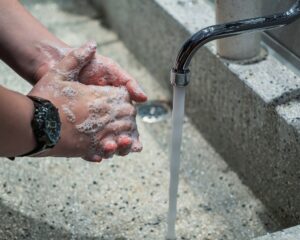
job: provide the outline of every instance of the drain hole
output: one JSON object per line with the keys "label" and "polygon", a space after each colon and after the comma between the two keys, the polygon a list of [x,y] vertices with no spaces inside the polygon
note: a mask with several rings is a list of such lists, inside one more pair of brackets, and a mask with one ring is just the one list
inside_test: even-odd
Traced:
{"label": "drain hole", "polygon": [[161,121],[165,119],[169,116],[170,110],[170,109],[167,103],[162,101],[148,101],[147,103],[138,105],[137,109],[138,111],[138,116],[140,116],[143,121],[149,123],[153,123]]}

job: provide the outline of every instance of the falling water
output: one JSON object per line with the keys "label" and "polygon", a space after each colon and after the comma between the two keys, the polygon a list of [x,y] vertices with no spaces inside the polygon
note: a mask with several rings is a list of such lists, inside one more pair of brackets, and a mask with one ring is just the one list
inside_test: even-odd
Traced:
{"label": "falling water", "polygon": [[176,217],[177,207],[177,196],[179,179],[180,159],[180,151],[182,136],[182,131],[184,115],[185,93],[185,88],[175,87],[174,88],[173,102],[172,125],[172,130],[170,150],[170,174],[169,197],[169,206],[167,222],[168,226],[167,233],[167,239],[172,240],[176,239],[175,228]]}

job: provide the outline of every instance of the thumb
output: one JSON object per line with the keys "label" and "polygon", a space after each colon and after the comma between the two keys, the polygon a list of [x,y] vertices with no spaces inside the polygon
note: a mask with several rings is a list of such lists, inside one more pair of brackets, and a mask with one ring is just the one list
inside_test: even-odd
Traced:
{"label": "thumb", "polygon": [[56,67],[56,70],[60,72],[67,73],[71,71],[75,71],[79,73],[81,69],[87,65],[90,61],[94,55],[96,51],[96,43],[93,41],[91,41],[78,48],[74,49],[59,62]]}

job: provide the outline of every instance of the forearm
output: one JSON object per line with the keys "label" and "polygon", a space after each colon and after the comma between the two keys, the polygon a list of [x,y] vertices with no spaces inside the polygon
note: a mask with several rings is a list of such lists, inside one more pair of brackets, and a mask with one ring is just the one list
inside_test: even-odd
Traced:
{"label": "forearm", "polygon": [[34,84],[37,80],[37,72],[45,63],[46,65],[47,58],[41,50],[41,44],[50,43],[54,46],[64,48],[68,47],[67,45],[57,38],[51,33],[37,20],[16,0],[0,0],[0,58],[6,62],[10,66],[20,75],[31,83]]}
{"label": "forearm", "polygon": [[15,156],[23,154],[31,151],[35,146],[35,140],[32,129],[31,125],[31,121],[33,116],[34,107],[32,101],[24,95],[11,91],[1,86],[0,87],[0,150],[0,156]]}

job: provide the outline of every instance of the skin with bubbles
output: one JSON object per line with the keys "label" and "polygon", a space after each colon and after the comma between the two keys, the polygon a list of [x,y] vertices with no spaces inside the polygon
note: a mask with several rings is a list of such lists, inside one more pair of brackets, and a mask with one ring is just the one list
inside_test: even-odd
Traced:
{"label": "skin with bubbles", "polygon": [[49,100],[59,109],[62,125],[61,138],[56,146],[47,153],[47,155],[56,156],[74,157],[78,156],[90,161],[100,161],[104,158],[109,158],[116,154],[123,156],[131,152],[138,152],[142,150],[142,146],[139,140],[139,136],[135,119],[136,111],[131,101],[131,96],[126,86],[102,86],[86,85],[78,82],[79,76],[82,70],[86,68],[93,60],[96,49],[96,45],[91,42],[78,49],[73,50],[55,66],[38,82],[30,93],[30,95],[38,96]]}
{"label": "skin with bubbles", "polygon": [[[147,96],[139,85],[136,80],[125,71],[115,62],[109,58],[98,54],[95,54],[91,59],[88,65],[81,69],[79,75],[75,70],[68,72],[68,79],[71,81],[78,81],[84,84],[93,85],[106,86],[125,87],[129,93],[130,99],[136,102],[143,102],[147,100]],[[40,51],[42,56],[46,59],[46,63],[39,67],[36,73],[36,78],[39,79],[60,60],[74,49],[70,48],[61,48],[50,43],[44,42],[37,47]],[[96,43],[91,42],[92,44]]]}

